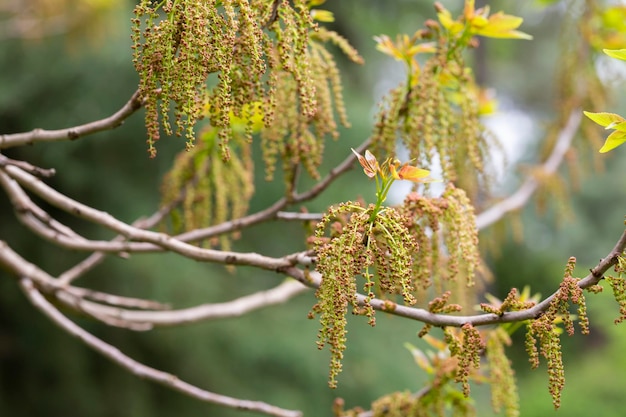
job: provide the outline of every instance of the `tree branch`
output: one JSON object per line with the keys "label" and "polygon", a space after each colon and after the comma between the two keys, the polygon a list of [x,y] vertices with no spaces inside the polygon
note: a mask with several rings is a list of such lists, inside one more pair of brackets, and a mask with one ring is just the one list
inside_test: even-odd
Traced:
{"label": "tree branch", "polygon": [[[10,248],[6,242],[0,241],[0,264],[17,277],[26,277],[34,282],[48,295],[53,297],[66,307],[93,317],[110,325],[143,331],[151,329],[154,325],[169,326],[207,320],[241,316],[252,311],[272,305],[280,304],[309,289],[297,281],[289,280],[270,290],[262,291],[223,303],[205,304],[190,308],[177,310],[169,310],[169,306],[153,301],[119,296],[67,285],[54,278],[36,265],[26,260]],[[129,310],[123,307],[138,308],[151,311]]]}
{"label": "tree branch", "polygon": [[218,303],[204,304],[185,309],[161,311],[142,311],[117,308],[84,301],[80,302],[80,310],[92,315],[105,316],[122,322],[150,326],[173,326],[211,320],[238,317],[262,308],[283,303],[300,294],[311,289],[297,281],[289,279],[276,287],[265,291],[261,291],[226,302]]}
{"label": "tree branch", "polygon": [[[271,206],[259,212],[237,219],[221,223],[221,224],[201,229],[197,229],[177,235],[176,238],[183,241],[188,242],[201,240],[223,234],[242,229],[261,222],[277,218],[281,218],[280,212],[287,206],[304,202],[314,198],[327,188],[341,175],[351,169],[357,157],[350,151],[347,157],[338,165],[330,171],[328,175],[317,183],[307,191],[293,195],[290,199],[283,197]],[[361,153],[371,144],[371,137],[360,145],[356,150]]]}
{"label": "tree branch", "polygon": [[22,185],[52,205],[73,215],[100,225],[112,230],[130,240],[149,243],[149,245],[139,245],[133,242],[89,241],[84,242],[61,235],[56,236],[57,241],[74,249],[115,252],[128,252],[139,251],[138,247],[145,251],[168,250],[197,261],[212,262],[224,264],[255,266],[270,270],[279,270],[293,264],[286,258],[276,258],[268,257],[255,253],[242,253],[202,248],[189,244],[167,234],[144,230],[130,225],[117,219],[109,214],[78,202],[66,196],[47,185],[37,178],[14,166],[7,166],[2,169]]}
{"label": "tree branch", "polygon": [[[506,312],[501,316],[494,314],[481,314],[469,316],[453,316],[445,314],[434,314],[425,309],[410,307],[379,299],[373,299],[368,303],[375,309],[387,313],[419,321],[439,327],[461,327],[467,323],[478,326],[501,323],[516,322],[537,318],[548,309],[551,302],[558,293],[557,291],[530,309],[510,312]],[[617,263],[619,257],[626,248],[626,229],[615,245],[612,251],[595,266],[587,276],[578,282],[579,287],[585,289],[598,283],[603,277],[604,273]],[[321,280],[320,274],[315,271],[305,271],[294,266],[284,270],[285,273],[303,283],[315,288],[319,287]],[[365,305],[366,296],[357,293],[357,299],[360,305]]]}
{"label": "tree branch", "polygon": [[44,177],[48,178],[53,176],[57,173],[54,168],[50,169],[46,169],[39,167],[35,166],[24,161],[16,160],[12,159],[0,154],[0,168],[9,165],[13,165],[18,167],[24,171],[28,172],[33,175],[40,177]]}
{"label": "tree branch", "polygon": [[[96,251],[80,262],[57,277],[59,281],[64,284],[68,284],[75,280],[102,262],[108,254],[108,252]],[[132,226],[143,229],[148,229],[153,227],[161,221],[173,208],[173,204],[160,209],[147,218],[141,218],[132,223]],[[119,242],[124,241],[124,237],[120,235],[111,240]]]}
{"label": "tree branch", "polygon": [[[203,257],[221,256],[223,263],[239,263],[243,254],[229,253],[207,249],[202,249],[182,243],[197,240],[240,229],[273,218],[301,218],[305,215],[286,214],[279,211],[286,206],[314,198],[332,183],[340,175],[350,169],[356,157],[351,152],[347,158],[330,172],[327,176],[308,191],[294,196],[289,201],[283,198],[267,209],[248,216],[208,228],[195,230],[175,237],[142,230],[117,220],[107,213],[99,211],[75,201],[46,185],[37,178],[15,166],[4,166],[7,173],[46,201],[70,213],[102,225],[116,231],[127,238],[133,235],[133,240],[152,242],[158,246],[125,242],[123,236],[112,241],[91,241],[78,236],[66,236],[50,229],[46,229],[42,224],[22,216],[23,221],[39,235],[69,249],[115,253],[160,251],[164,248],[154,240],[140,238],[128,230],[140,231],[148,234],[159,241],[179,242],[178,246],[184,245],[189,257],[189,251],[195,253],[192,257],[198,260],[208,260]],[[83,270],[100,262],[103,255],[95,254],[63,276],[63,281],[67,283],[73,279]],[[369,146],[371,140],[369,139],[357,148],[361,152]],[[282,263],[269,269],[275,269],[287,266]],[[317,218],[316,214],[311,218]]]}
{"label": "tree branch", "polygon": [[322,213],[293,212],[280,211],[276,213],[276,219],[287,221],[297,221],[301,222],[314,221],[318,222],[322,219],[323,215]]}
{"label": "tree branch", "polygon": [[[246,254],[197,248],[164,234],[146,231],[132,227],[108,215],[76,202],[44,185],[36,177],[26,178],[30,175],[13,166],[3,168],[21,178],[31,189],[50,202],[67,211],[104,225],[132,239],[146,241],[163,249],[170,250],[192,259],[212,262],[255,266],[264,269],[280,271],[295,278],[309,286],[318,287],[321,279],[316,272],[306,273],[293,265],[299,262],[303,254],[297,254],[281,258],[272,258],[252,253]],[[471,316],[452,316],[433,314],[425,310],[398,305],[393,305],[381,300],[372,300],[371,304],[376,309],[414,319],[437,326],[461,326],[466,323],[477,325],[519,321],[537,317],[547,308],[554,294],[532,309],[516,312],[508,312],[501,316],[490,314]],[[604,260],[593,269],[593,273],[578,284],[583,288],[596,284],[602,277],[603,273],[616,263],[618,255],[622,253],[626,244],[626,237],[623,236],[614,249]],[[119,242],[124,250],[135,250],[133,242]],[[116,242],[101,242],[102,245],[111,245]],[[364,296],[359,295],[359,302],[364,303]]]}
{"label": "tree branch", "polygon": [[87,240],[76,233],[68,227],[52,218],[49,214],[42,209],[33,202],[15,180],[11,178],[0,168],[0,185],[6,192],[17,216],[19,220],[37,234],[54,242],[56,236],[63,236],[83,242]]}
{"label": "tree branch", "polygon": [[0,149],[2,149],[40,142],[52,142],[68,140],[74,140],[87,135],[114,128],[120,126],[124,121],[127,118],[143,106],[138,89],[123,107],[118,110],[115,114],[103,119],[85,124],[64,129],[56,130],[51,130],[35,129],[29,132],[0,135]]}
{"label": "tree branch", "polygon": [[[454,316],[443,314],[435,314],[423,309],[399,305],[386,300],[374,299],[369,302],[374,309],[387,313],[423,322],[434,326],[443,327],[447,326],[460,327],[467,323],[477,326],[511,322],[517,322],[536,318],[546,311],[557,292],[555,292],[534,307],[523,311],[506,312],[500,316],[493,314],[481,314],[470,316]],[[41,271],[34,265],[22,259],[9,248],[5,242],[0,241],[0,263],[19,276],[25,276],[36,280],[45,286],[51,287],[49,279],[41,278]],[[596,284],[602,279],[605,272],[617,263],[618,258],[626,248],[626,229],[611,252],[596,265],[587,276],[578,282],[579,287],[584,289]],[[303,270],[294,266],[280,268],[280,272],[292,277],[309,287],[318,288],[322,280],[320,274],[315,271]],[[304,256],[303,252],[286,258],[288,264],[298,262]],[[365,305],[365,295],[357,294],[358,304]],[[294,295],[298,292],[293,287]],[[83,299],[82,303],[89,303]],[[304,263],[309,262],[305,258]],[[87,311],[83,306],[82,310]]]}
{"label": "tree branch", "polygon": [[152,368],[125,355],[118,349],[93,335],[71,321],[58,310],[38,291],[29,278],[20,278],[20,284],[24,292],[33,305],[69,334],[79,339],[93,349],[136,376],[153,381],[190,397],[206,402],[240,410],[250,411],[278,417],[302,417],[301,411],[283,409],[263,402],[238,399],[207,391],[184,381],[172,374]]}
{"label": "tree branch", "polygon": [[[509,212],[522,208],[527,202],[539,186],[539,182],[534,178],[528,177],[518,189],[518,190],[505,199],[493,205],[476,216],[476,223],[479,230],[483,229],[496,222]],[[551,154],[541,167],[542,171],[548,174],[554,174],[564,159],[566,153],[570,147],[571,143],[577,132],[582,118],[582,110],[577,108],[571,112],[565,125],[559,133],[554,147]]]}

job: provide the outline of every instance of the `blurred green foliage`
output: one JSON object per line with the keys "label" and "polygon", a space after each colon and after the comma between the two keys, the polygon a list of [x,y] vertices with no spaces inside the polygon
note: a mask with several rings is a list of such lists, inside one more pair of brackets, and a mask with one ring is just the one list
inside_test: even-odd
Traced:
{"label": "blurred green foliage", "polygon": [[[334,396],[346,398],[346,407],[363,406],[392,390],[418,390],[425,378],[403,345],[406,341],[416,344],[421,324],[379,314],[376,328],[370,329],[362,317],[353,317],[349,326],[350,338],[339,388],[333,392],[326,387],[328,354],[315,348],[318,323],[305,318],[314,301],[312,291],[272,309],[258,311],[241,318],[138,333],[111,328],[78,318],[80,324],[136,359],[169,372],[209,390],[246,399],[259,399],[285,407],[303,409],[306,415],[329,415]],[[29,305],[13,280],[0,270],[0,415],[46,417],[77,415],[85,417],[131,415],[135,417],[183,415],[241,416],[241,412],[212,407],[139,379],[118,368],[60,330]],[[119,108],[136,88],[137,80],[131,61],[129,21],[133,2],[126,2],[96,21],[104,28],[93,38],[80,31],[37,39],[0,39],[0,133],[29,131],[35,127],[62,128],[108,116]],[[557,286],[568,256],[577,256],[580,276],[610,250],[623,220],[625,203],[626,153],[620,149],[607,156],[606,172],[584,180],[579,188],[571,190],[574,217],[555,228],[554,212],[539,215],[531,205],[524,212],[525,240],[507,239],[500,255],[489,260],[497,279],[488,290],[503,298],[511,287],[528,285],[545,295]],[[142,116],[135,115],[120,128],[77,141],[9,150],[5,155],[59,170],[51,184],[74,198],[130,221],[157,209],[159,184],[174,155],[182,147],[181,138],[163,138],[157,159],[147,159]],[[411,32],[433,14],[431,2],[357,0],[327,3],[337,18],[331,27],[346,36],[365,57],[366,67],[357,67],[342,60],[348,113],[354,127],[343,133],[339,142],[329,145],[327,167],[333,166],[369,134],[376,99],[393,84],[383,81],[403,76],[398,66],[375,51],[374,35]],[[241,268],[230,274],[222,268],[180,260],[176,256],[144,255],[127,260],[111,258],[85,278],[83,285],[121,294],[140,294],[181,307],[230,299],[278,284],[276,274]],[[535,36],[531,43],[484,41],[484,80],[498,89],[502,97],[533,116],[537,126],[549,119],[554,69],[559,27],[554,23],[560,12],[557,6],[542,8],[535,3],[506,0],[495,8],[526,17],[525,30]],[[566,384],[560,414],[574,417],[591,414],[620,416],[625,389],[617,382],[626,370],[626,330],[612,324],[618,308],[607,294],[589,298],[591,335],[565,338]],[[86,256],[78,253],[69,255],[38,239],[16,223],[7,200],[0,197],[0,227],[5,238],[20,254],[56,274]],[[520,342],[511,354],[520,380],[522,416],[545,416],[553,413],[544,370],[530,371]],[[247,229],[234,248],[276,254],[300,244],[304,232],[297,225],[281,225],[280,237],[269,238],[280,225],[271,223]],[[323,198],[307,205],[311,211],[323,211],[329,202],[358,198],[362,187],[371,187],[357,171],[337,181]],[[282,182],[256,185],[267,190],[253,197],[252,211],[264,208],[281,195]],[[52,209],[51,213],[92,237],[110,237]],[[490,415],[488,393],[478,388],[479,415]],[[456,2],[444,2],[451,10]]]}

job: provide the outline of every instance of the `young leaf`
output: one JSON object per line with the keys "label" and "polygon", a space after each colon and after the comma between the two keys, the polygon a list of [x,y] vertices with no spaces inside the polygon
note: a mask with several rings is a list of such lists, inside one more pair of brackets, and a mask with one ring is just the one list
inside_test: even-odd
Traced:
{"label": "young leaf", "polygon": [[375,156],[368,150],[365,151],[365,158],[353,149],[351,149],[356,156],[360,164],[363,168],[365,174],[370,178],[374,178],[379,170],[380,170],[378,162]]}
{"label": "young leaf", "polygon": [[583,112],[586,116],[596,123],[604,127],[611,128],[616,124],[626,121],[624,118],[617,114],[605,112],[595,113],[584,111]]}
{"label": "young leaf", "polygon": [[433,182],[429,179],[424,179],[430,175],[430,171],[405,164],[400,167],[399,171],[396,170],[396,166],[394,164],[390,164],[390,170],[393,178],[401,180],[408,180],[414,182]]}
{"label": "young leaf", "polygon": [[601,153],[605,153],[623,144],[626,140],[626,132],[616,130],[608,136],[603,146],[599,151]]}
{"label": "young leaf", "polygon": [[603,49],[603,52],[610,57],[626,61],[626,49]]}

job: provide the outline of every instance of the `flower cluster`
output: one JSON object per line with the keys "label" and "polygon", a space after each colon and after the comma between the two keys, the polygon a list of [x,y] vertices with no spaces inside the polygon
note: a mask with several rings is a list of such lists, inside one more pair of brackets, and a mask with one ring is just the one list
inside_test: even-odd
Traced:
{"label": "flower cluster", "polygon": [[[331,351],[331,365],[329,385],[335,388],[337,376],[341,368],[341,361],[345,347],[346,321],[345,316],[350,305],[357,314],[368,316],[370,326],[375,324],[374,311],[369,303],[375,297],[400,295],[406,304],[415,304],[413,280],[413,261],[418,251],[418,243],[407,227],[409,220],[400,212],[392,208],[383,206],[392,183],[396,180],[407,180],[417,182],[433,181],[428,178],[429,172],[407,164],[401,164],[398,160],[387,159],[381,165],[369,150],[362,156],[353,150],[368,177],[377,179],[377,202],[366,207],[362,204],[351,202],[332,207],[317,226],[314,239],[318,260],[316,269],[322,276],[322,282],[316,293],[318,301],[311,312],[320,315],[321,327],[318,344],[320,348],[329,343]],[[363,308],[359,306],[356,295],[357,287],[355,278],[360,275],[364,278],[363,289],[366,296]],[[332,232],[330,237],[324,237],[329,226]]]}
{"label": "flower cluster", "polygon": [[[560,406],[561,393],[565,383],[563,361],[558,327],[552,322],[555,318],[552,316],[545,315],[527,324],[527,329],[525,346],[533,369],[539,367],[539,353],[547,360],[549,391],[552,397],[555,408]],[[536,348],[539,343],[540,349]]]}
{"label": "flower cluster", "polygon": [[506,14],[500,12],[490,15],[490,7],[486,6],[479,9],[475,9],[475,0],[466,0],[464,10],[462,14],[457,20],[453,20],[450,12],[438,2],[434,5],[438,11],[437,15],[441,24],[450,34],[455,36],[461,34],[466,37],[475,35],[494,38],[523,39],[532,39],[532,36],[520,31],[516,30],[523,22],[522,18]]}
{"label": "flower cluster", "polygon": [[[208,126],[201,131],[193,152],[181,151],[176,158],[169,172],[165,175],[161,186],[162,206],[171,208],[169,222],[175,234],[186,231],[218,224],[243,216],[247,213],[249,202],[254,192],[253,174],[254,170],[251,146],[244,133],[252,127],[253,131],[258,131],[262,125],[260,107],[256,107],[245,112],[250,114],[248,119],[232,116],[230,133],[232,150],[228,161],[224,161],[217,150],[218,136],[218,129]],[[207,246],[219,246],[224,250],[230,250],[232,238],[238,237],[237,233],[220,235],[205,242]]]}
{"label": "flower cluster", "polygon": [[[357,203],[349,202],[331,208],[318,225],[315,236],[315,247],[318,257],[316,269],[322,276],[322,281],[316,293],[318,300],[311,313],[319,314],[321,327],[317,342],[320,349],[329,343],[331,351],[331,365],[329,385],[336,388],[336,377],[341,369],[341,361],[346,339],[346,316],[348,308],[352,306],[354,313],[367,316],[370,325],[375,325],[374,311],[369,302],[372,298],[386,294],[392,296],[399,293],[407,304],[415,304],[411,274],[413,257],[418,250],[417,243],[406,227],[406,219],[393,209],[388,209],[372,218],[375,208],[374,204],[366,207]],[[362,309],[359,305],[356,297],[358,276],[364,277],[363,288],[366,298]],[[324,237],[326,230],[331,225],[332,232],[329,238]]]}
{"label": "flower cluster", "polygon": [[[493,111],[495,105],[490,94],[476,85],[471,69],[466,66],[462,52],[475,44],[474,37],[478,35],[499,38],[530,39],[530,36],[516,30],[522,24],[522,19],[499,12],[491,15],[488,7],[476,10],[473,0],[466,0],[463,14],[454,21],[449,11],[440,4],[436,4],[439,22],[430,20],[425,23],[425,28],[417,30],[412,36],[404,35],[398,36],[395,43],[386,34],[376,38],[379,50],[405,63],[407,68],[407,81],[389,93],[379,113],[374,138],[378,148],[393,155],[398,135],[410,152],[410,156],[427,168],[437,161],[442,165],[444,180],[453,181],[473,198],[478,192],[479,186],[489,184],[485,163],[487,150],[492,138],[480,121],[480,116]],[[425,56],[420,65],[419,56]]]}
{"label": "flower cluster", "polygon": [[[546,312],[538,319],[527,322],[526,347],[533,369],[539,366],[539,353],[545,358],[547,362],[549,381],[549,389],[555,408],[560,406],[561,393],[565,382],[560,336],[561,330],[557,325],[562,322],[569,336],[574,333],[573,319],[569,311],[570,302],[578,305],[578,321],[583,334],[589,334],[589,324],[587,316],[585,299],[582,290],[578,285],[578,279],[572,276],[576,263],[576,259],[572,257],[568,261],[565,271],[563,280],[557,293]],[[538,343],[540,348],[536,349]]]}
{"label": "flower cluster", "polygon": [[607,276],[606,278],[612,289],[614,297],[619,306],[620,315],[614,322],[618,324],[626,320],[626,283],[624,277],[626,270],[626,259],[624,256],[620,256],[614,270],[618,273],[618,276]]}
{"label": "flower cluster", "polygon": [[[429,198],[412,193],[399,208],[388,207],[384,205],[392,184],[397,180],[406,180],[416,183],[426,183],[437,181],[429,177],[429,171],[389,158],[381,163],[369,150],[362,155],[353,150],[366,176],[376,182],[376,203],[367,206],[350,202],[331,208],[317,227],[314,241],[318,259],[316,268],[323,278],[317,293],[318,302],[311,311],[320,315],[321,327],[318,345],[322,347],[328,342],[331,346],[331,370],[330,385],[335,387],[345,344],[345,316],[350,305],[356,313],[367,316],[371,325],[375,323],[373,310],[369,304],[372,298],[400,295],[406,304],[415,304],[418,290],[427,288],[436,282],[435,291],[451,284],[457,292],[456,297],[463,296],[462,289],[472,286],[475,271],[480,261],[477,248],[478,240],[473,210],[463,190],[449,185],[440,198]],[[448,291],[428,305],[432,313],[448,313],[461,310],[459,304],[448,304],[452,292]],[[363,288],[365,299],[360,307],[356,296],[358,275],[364,278]],[[456,277],[463,277],[465,286],[456,285]],[[449,249],[444,257],[440,252],[442,244]],[[426,326],[420,335],[425,335],[431,327]],[[473,356],[468,355],[466,360],[473,364]],[[331,230],[330,237],[325,237],[327,229]],[[474,334],[469,332],[467,337],[471,339]],[[468,351],[461,346],[460,351]]]}
{"label": "flower cluster", "polygon": [[505,346],[511,345],[511,338],[501,325],[495,329],[489,332],[486,344],[486,357],[489,368],[489,375],[492,392],[492,407],[497,414],[504,408],[506,417],[519,417],[519,395],[517,389],[514,373],[511,365],[511,361],[507,358],[505,351]]}
{"label": "flower cluster", "polygon": [[454,285],[456,300],[463,300],[463,292],[474,284],[475,273],[481,261],[478,249],[478,235],[473,208],[463,190],[449,183],[441,197],[433,198],[426,197],[415,192],[408,195],[398,210],[410,219],[409,229],[420,245],[420,256],[415,259],[413,275],[416,285],[422,288],[427,288],[434,284],[435,291],[440,292],[444,291],[446,286],[455,284],[458,280],[465,285]]}
{"label": "flower cluster", "polygon": [[[325,138],[337,136],[336,109],[340,122],[347,125],[339,75],[333,58],[323,45],[327,42],[334,43],[356,62],[363,62],[357,52],[337,33],[317,27],[316,21],[333,20],[330,12],[311,8],[324,2],[320,0],[271,1],[263,0],[231,0],[211,1],[195,0],[173,1],[142,0],[135,10],[133,34],[134,63],[140,78],[139,89],[145,106],[148,135],[148,150],[152,158],[156,155],[155,143],[160,137],[162,128],[166,134],[186,135],[188,150],[195,144],[194,125],[204,117],[217,130],[222,159],[229,159],[230,124],[232,116],[246,118],[246,108],[257,102],[261,105],[265,128],[261,133],[267,176],[271,176],[278,158],[283,160],[287,173],[300,163],[316,178]],[[174,114],[176,129],[171,128],[170,111]],[[251,138],[251,127],[245,133]]]}
{"label": "flower cluster", "polygon": [[[195,139],[194,126],[203,116],[206,101],[212,102],[211,124],[227,128],[231,110],[238,114],[244,101],[261,96],[261,75],[266,71],[263,56],[264,37],[258,23],[268,7],[261,8],[253,7],[245,0],[224,0],[220,4],[200,0],[164,1],[142,0],[135,8],[133,35],[134,63],[140,78],[139,88],[146,110],[146,124],[148,131],[148,151],[153,158],[156,154],[155,142],[160,138],[160,126],[170,136],[173,132],[169,119],[170,108],[173,103],[176,128],[174,133],[187,136],[187,148],[192,147]],[[210,74],[218,74],[218,83],[210,94],[206,94],[206,83]]]}

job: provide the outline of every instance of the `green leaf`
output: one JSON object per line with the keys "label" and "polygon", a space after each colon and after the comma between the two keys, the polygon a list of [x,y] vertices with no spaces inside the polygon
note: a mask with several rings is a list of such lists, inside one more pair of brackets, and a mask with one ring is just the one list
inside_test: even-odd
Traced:
{"label": "green leaf", "polygon": [[626,49],[614,49],[616,50],[608,49],[603,49],[603,52],[610,57],[626,61]]}
{"label": "green leaf", "polygon": [[583,112],[586,116],[596,123],[604,127],[612,125],[610,128],[618,124],[626,121],[623,117],[617,114],[613,113],[609,113],[605,112],[595,113],[584,111]]}
{"label": "green leaf", "polygon": [[626,121],[625,122],[615,123],[612,124],[608,126],[607,127],[608,130],[610,128],[621,132],[626,132]]}
{"label": "green leaf", "polygon": [[626,142],[626,132],[618,131],[616,130],[608,136],[603,146],[599,151],[601,153],[605,153],[621,145]]}

